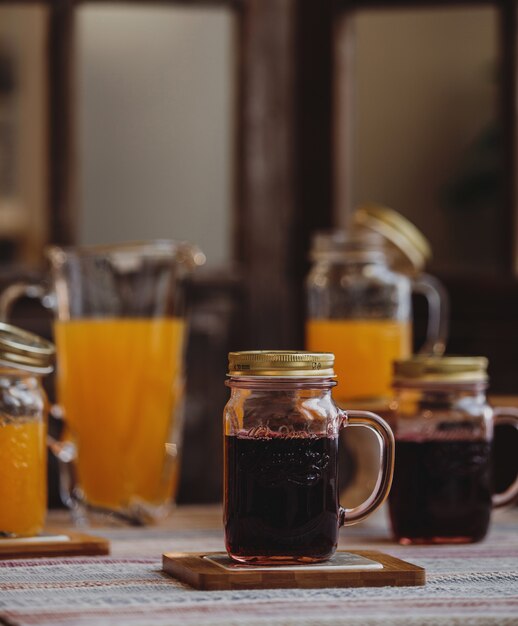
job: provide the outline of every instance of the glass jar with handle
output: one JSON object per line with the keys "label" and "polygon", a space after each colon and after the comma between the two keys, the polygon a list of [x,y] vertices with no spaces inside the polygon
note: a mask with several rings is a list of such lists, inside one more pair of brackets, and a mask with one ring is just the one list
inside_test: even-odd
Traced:
{"label": "glass jar with handle", "polygon": [[504,493],[493,494],[492,477],[492,456],[494,429],[501,424],[511,425],[518,429],[518,408],[493,408],[488,404],[485,393],[487,385],[487,360],[483,357],[429,357],[398,361],[395,365],[394,389],[396,393],[392,423],[396,440],[396,461],[393,486],[389,499],[391,523],[395,538],[402,544],[423,543],[462,543],[479,541],[487,534],[492,508],[506,505],[518,496],[518,477]]}
{"label": "glass jar with handle", "polygon": [[[226,545],[229,556],[237,561],[256,564],[307,563],[326,560],[334,554],[337,546],[339,527],[360,522],[382,504],[390,489],[394,459],[394,442],[390,427],[377,415],[363,411],[347,411],[339,409],[333,401],[331,390],[335,386],[334,355],[322,353],[271,351],[230,352],[228,385],[232,392],[224,411],[225,471],[224,517]],[[341,429],[354,426],[367,428],[374,432],[379,443],[379,468],[377,481],[372,493],[357,507],[345,508],[338,503],[338,436]]]}
{"label": "glass jar with handle", "polygon": [[429,307],[427,339],[423,351],[441,354],[445,344],[446,326],[443,305],[445,301],[438,286],[428,277],[420,275],[412,277],[396,271],[391,267],[384,239],[380,234],[355,228],[347,232],[337,231],[317,234],[314,238],[312,252],[313,265],[307,279],[307,300],[306,347],[311,350],[333,351],[336,356],[336,368],[339,384],[336,396],[338,401],[365,407],[383,404],[391,395],[392,364],[394,360],[409,357],[412,352],[412,291],[418,291],[426,296]]}

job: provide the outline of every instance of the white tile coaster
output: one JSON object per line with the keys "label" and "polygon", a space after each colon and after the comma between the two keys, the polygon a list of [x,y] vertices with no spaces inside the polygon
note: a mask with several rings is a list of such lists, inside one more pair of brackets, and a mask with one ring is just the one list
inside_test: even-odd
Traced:
{"label": "white tile coaster", "polygon": [[383,569],[383,565],[378,562],[359,555],[346,552],[338,552],[330,560],[320,563],[296,565],[257,566],[234,562],[226,555],[217,554],[207,555],[203,557],[228,571],[250,569],[256,571],[291,571],[305,569],[309,569],[317,571],[354,571],[377,570]]}
{"label": "white tile coaster", "polygon": [[9,538],[0,538],[0,545],[7,546],[14,546],[22,544],[44,543],[63,542],[70,542],[70,537],[66,535],[38,535],[31,537]]}

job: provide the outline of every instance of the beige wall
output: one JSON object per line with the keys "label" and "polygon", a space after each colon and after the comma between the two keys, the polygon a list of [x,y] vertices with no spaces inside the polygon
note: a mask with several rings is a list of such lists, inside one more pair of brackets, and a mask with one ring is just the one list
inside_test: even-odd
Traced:
{"label": "beige wall", "polygon": [[[339,141],[351,142],[352,186],[348,191],[352,206],[372,200],[387,204],[409,216],[430,238],[434,248],[437,266],[445,266],[449,269],[462,269],[468,264],[483,270],[492,264],[499,245],[498,220],[494,219],[498,209],[472,212],[460,217],[441,205],[439,193],[457,170],[467,148],[484,128],[497,117],[496,84],[497,40],[497,16],[493,8],[465,8],[360,12],[353,25],[356,35],[354,110],[352,133],[341,137]],[[346,207],[341,206],[339,220],[344,222]],[[464,239],[458,229],[468,233]]]}
{"label": "beige wall", "polygon": [[114,6],[103,7],[87,5],[79,10],[78,27],[80,201],[80,242],[89,243],[168,237],[194,240],[204,249],[211,266],[229,260],[233,181],[234,95],[233,17],[225,8],[204,9]]}

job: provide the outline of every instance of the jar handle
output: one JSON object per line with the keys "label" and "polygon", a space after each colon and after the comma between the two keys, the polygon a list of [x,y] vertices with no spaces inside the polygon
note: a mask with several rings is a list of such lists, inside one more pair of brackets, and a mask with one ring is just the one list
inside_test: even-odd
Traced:
{"label": "jar handle", "polygon": [[426,341],[419,351],[420,354],[441,356],[445,350],[448,334],[449,298],[446,290],[440,281],[434,277],[427,274],[421,274],[412,279],[412,287],[413,291],[424,296],[426,298],[428,306],[428,321]]}
{"label": "jar handle", "polygon": [[388,495],[392,482],[394,466],[395,447],[394,436],[390,427],[385,420],[373,413],[365,411],[341,411],[341,427],[358,426],[367,428],[376,434],[379,445],[379,455],[380,465],[376,484],[372,493],[363,503],[356,507],[349,509],[340,506],[339,526],[346,526],[355,524],[363,520],[380,507]]}
{"label": "jar handle", "polygon": [[[518,430],[518,408],[506,407],[498,407],[493,409],[493,413],[495,422],[495,426],[506,425],[512,426]],[[499,494],[494,494],[492,498],[493,506],[494,508],[502,507],[512,502],[516,498],[518,497],[518,474],[512,484],[503,492]]]}
{"label": "jar handle", "polygon": [[9,321],[11,310],[16,301],[23,297],[38,299],[44,307],[51,308],[52,304],[48,293],[44,286],[40,284],[34,283],[17,282],[7,287],[0,295],[0,320],[5,322]]}

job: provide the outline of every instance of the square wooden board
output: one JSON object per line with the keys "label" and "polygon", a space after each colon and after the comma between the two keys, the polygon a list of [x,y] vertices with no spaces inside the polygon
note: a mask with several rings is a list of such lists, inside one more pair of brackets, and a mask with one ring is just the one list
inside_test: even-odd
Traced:
{"label": "square wooden board", "polygon": [[293,588],[359,587],[404,586],[421,586],[425,584],[425,569],[378,551],[362,550],[349,550],[348,552],[382,563],[383,569],[377,570],[361,570],[339,571],[313,569],[302,565],[298,569],[275,571],[276,567],[266,568],[254,568],[254,566],[233,570],[227,569],[204,557],[209,556],[205,553],[167,553],[163,555],[163,571],[188,584],[197,589],[208,590]]}
{"label": "square wooden board", "polygon": [[108,540],[102,538],[81,533],[71,532],[59,533],[65,535],[70,539],[61,541],[57,532],[55,542],[48,539],[37,541],[37,538],[29,542],[6,540],[0,539],[0,560],[11,559],[28,559],[40,557],[85,556],[107,555],[110,551],[110,545]]}

